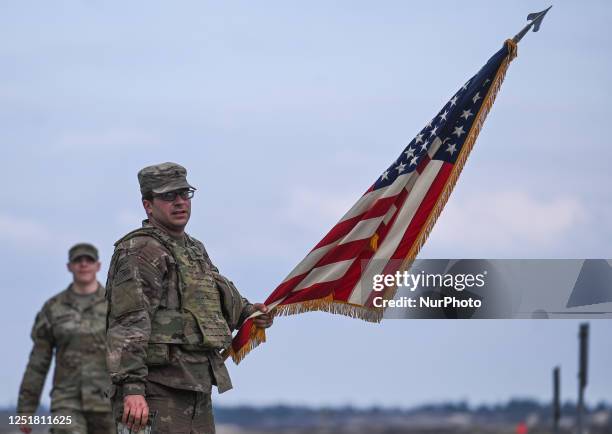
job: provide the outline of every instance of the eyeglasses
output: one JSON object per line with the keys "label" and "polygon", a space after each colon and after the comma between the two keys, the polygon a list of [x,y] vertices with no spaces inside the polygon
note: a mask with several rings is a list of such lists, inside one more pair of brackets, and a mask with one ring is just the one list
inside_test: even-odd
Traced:
{"label": "eyeglasses", "polygon": [[155,195],[154,197],[158,198],[164,201],[172,202],[179,196],[185,200],[191,199],[194,195],[194,190],[179,190],[171,191]]}

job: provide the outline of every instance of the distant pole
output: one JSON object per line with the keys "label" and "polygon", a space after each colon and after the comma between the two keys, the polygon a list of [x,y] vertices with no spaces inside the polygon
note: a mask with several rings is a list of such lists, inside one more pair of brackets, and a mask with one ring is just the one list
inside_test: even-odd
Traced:
{"label": "distant pole", "polygon": [[553,371],[553,430],[553,434],[558,434],[559,430],[559,422],[561,414],[560,403],[560,367],[555,367]]}
{"label": "distant pole", "polygon": [[579,382],[577,416],[577,434],[583,434],[584,393],[587,383],[588,351],[589,324],[588,323],[580,324],[579,335],[579,369],[578,376]]}

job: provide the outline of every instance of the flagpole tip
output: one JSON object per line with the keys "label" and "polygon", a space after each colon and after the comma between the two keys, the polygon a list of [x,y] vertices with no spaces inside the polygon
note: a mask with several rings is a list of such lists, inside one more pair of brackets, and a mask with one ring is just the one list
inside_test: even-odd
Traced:
{"label": "flagpole tip", "polygon": [[525,26],[518,34],[514,36],[513,41],[517,43],[529,32],[529,30],[533,29],[533,32],[537,32],[539,30],[544,17],[547,13],[552,7],[554,5],[550,5],[548,8],[542,11],[528,14],[527,19],[530,23]]}

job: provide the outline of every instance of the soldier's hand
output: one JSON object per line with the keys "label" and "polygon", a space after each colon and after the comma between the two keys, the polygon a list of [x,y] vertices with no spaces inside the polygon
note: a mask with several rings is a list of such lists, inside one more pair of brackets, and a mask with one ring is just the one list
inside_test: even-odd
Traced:
{"label": "soldier's hand", "polygon": [[123,400],[124,410],[122,418],[122,423],[126,424],[132,431],[137,432],[142,428],[144,428],[147,422],[149,413],[149,407],[143,395],[126,395]]}
{"label": "soldier's hand", "polygon": [[26,434],[30,434],[32,431],[32,429],[30,425],[28,424],[20,424],[20,426],[19,428],[22,433]]}
{"label": "soldier's hand", "polygon": [[261,303],[256,303],[252,306],[256,309],[264,314],[258,316],[253,319],[253,322],[256,327],[265,328],[270,327],[273,323],[273,316],[269,313],[269,309],[265,305]]}

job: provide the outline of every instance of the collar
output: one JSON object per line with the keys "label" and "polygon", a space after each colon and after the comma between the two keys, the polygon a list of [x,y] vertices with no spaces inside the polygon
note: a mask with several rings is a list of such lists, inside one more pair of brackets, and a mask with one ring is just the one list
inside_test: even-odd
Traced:
{"label": "collar", "polygon": [[[64,303],[76,308],[78,305],[76,298],[80,296],[74,292],[72,288],[73,284],[71,283],[67,288],[61,295],[61,301]],[[98,286],[97,290],[93,293],[93,297],[90,299],[90,303],[85,307],[87,308],[100,302],[105,301],[105,289],[98,281]]]}
{"label": "collar", "polygon": [[172,241],[180,244],[184,244],[189,237],[186,232],[183,233],[183,237],[179,239],[173,236],[163,229],[155,225],[148,219],[144,219],[142,222],[142,228],[151,228],[163,234],[167,238]]}

